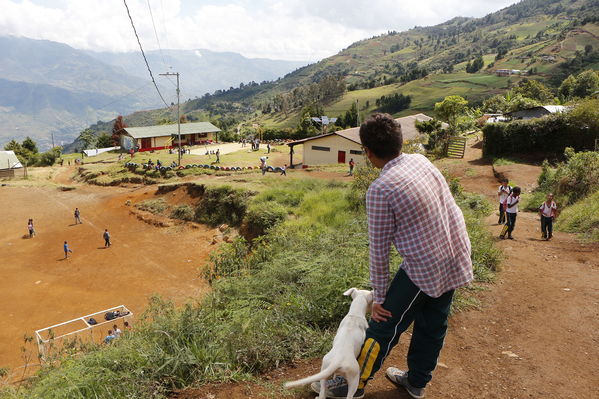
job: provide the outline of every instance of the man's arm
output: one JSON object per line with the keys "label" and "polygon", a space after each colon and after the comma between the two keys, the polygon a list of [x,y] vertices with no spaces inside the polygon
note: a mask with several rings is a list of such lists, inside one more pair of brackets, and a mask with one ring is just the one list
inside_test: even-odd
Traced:
{"label": "man's arm", "polygon": [[366,197],[366,204],[368,219],[369,243],[369,250],[370,278],[373,289],[374,303],[381,304],[384,302],[389,280],[389,258],[390,248],[395,227],[395,218],[391,208],[385,196],[381,193],[379,189],[371,187],[368,191]]}

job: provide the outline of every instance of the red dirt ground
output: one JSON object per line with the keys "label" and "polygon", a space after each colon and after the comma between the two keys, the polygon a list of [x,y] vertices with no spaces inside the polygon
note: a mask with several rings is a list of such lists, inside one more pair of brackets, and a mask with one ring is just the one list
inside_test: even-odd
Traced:
{"label": "red dirt ground", "polygon": [[[128,198],[133,202],[152,197],[156,188],[105,188],[81,185],[72,191],[61,191],[53,187],[22,187],[10,186],[0,188],[0,206],[3,224],[0,230],[0,253],[2,276],[0,288],[0,366],[15,369],[23,364],[20,351],[24,334],[32,335],[35,330],[118,305],[125,304],[136,314],[143,311],[151,294],[157,293],[180,304],[195,298],[208,287],[199,276],[198,269],[206,262],[208,252],[215,248],[209,244],[215,231],[202,226],[176,225],[171,227],[159,228],[139,220],[125,203]],[[27,218],[33,218],[37,234],[33,239],[22,238],[27,232]],[[105,227],[111,231],[113,246],[104,250],[102,235]],[[64,240],[68,241],[74,253],[64,261],[62,246]],[[68,177],[69,171],[65,168],[54,180],[61,183],[72,183]],[[73,212],[75,207],[80,207],[83,224],[74,226]],[[97,336],[106,334],[107,326]]]}
{"label": "red dirt ground", "polygon": [[[427,398],[496,398],[599,399],[599,267],[598,246],[579,243],[573,235],[557,232],[551,242],[540,241],[540,225],[535,214],[520,212],[514,233],[515,240],[496,241],[504,253],[504,262],[496,282],[477,295],[481,304],[478,309],[462,312],[451,317],[448,335],[433,380],[427,389]],[[308,398],[315,397],[306,389],[288,395],[280,388],[283,382],[316,373],[320,366],[320,359],[314,359],[275,371],[258,383],[245,383],[208,386],[175,394],[175,399],[231,399],[271,397]],[[491,166],[481,159],[480,145],[470,145],[464,160],[445,161],[440,164],[458,176],[467,191],[483,193],[495,202],[498,184]],[[541,168],[533,165],[509,165],[498,169],[527,190],[533,187]],[[410,398],[385,380],[382,369],[367,388],[366,397],[375,399]],[[383,366],[406,367],[405,358],[409,337],[405,335]],[[500,227],[494,224],[498,218],[494,215],[487,220],[492,235],[498,236]]]}

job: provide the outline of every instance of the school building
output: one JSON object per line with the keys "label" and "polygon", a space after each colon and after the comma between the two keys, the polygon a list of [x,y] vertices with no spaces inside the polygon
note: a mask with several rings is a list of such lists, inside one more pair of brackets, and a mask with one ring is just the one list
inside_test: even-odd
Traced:
{"label": "school building", "polygon": [[[339,163],[347,163],[352,158],[356,163],[360,163],[364,161],[363,153],[359,133],[359,127],[347,129],[295,141],[287,144],[290,148],[290,163],[291,167],[300,163],[305,167],[309,166]],[[415,121],[427,121],[433,118],[421,113],[413,115],[394,119],[401,125],[404,142],[412,140],[418,137],[419,133],[415,126]],[[298,145],[303,145],[303,160],[294,159],[294,147]]]}
{"label": "school building", "polygon": [[[170,124],[166,125],[161,125],[142,127],[127,127],[122,129],[118,132],[121,137],[121,147],[127,151],[133,148],[139,151],[159,150],[172,147],[176,147],[179,145],[177,124]],[[180,125],[181,146],[189,146],[205,144],[217,141],[217,133],[221,130],[209,122],[197,122],[193,123],[184,123]]]}

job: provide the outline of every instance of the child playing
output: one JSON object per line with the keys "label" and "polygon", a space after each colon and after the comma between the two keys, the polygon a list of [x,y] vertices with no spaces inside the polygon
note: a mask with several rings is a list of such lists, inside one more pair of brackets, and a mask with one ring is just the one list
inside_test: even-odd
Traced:
{"label": "child playing", "polygon": [[549,193],[546,200],[539,208],[539,214],[541,218],[541,222],[542,238],[549,241],[552,237],[552,225],[556,215],[557,210],[557,206],[553,199],[553,194]]}
{"label": "child playing", "polygon": [[508,239],[513,239],[512,234],[515,227],[516,219],[518,211],[518,202],[519,204],[521,189],[517,186],[512,189],[512,191],[507,197],[505,203],[506,217],[507,219],[506,224],[502,230],[499,238],[504,239],[507,232]]}
{"label": "child playing", "polygon": [[503,224],[506,222],[505,211],[504,203],[508,196],[511,192],[512,188],[508,184],[508,179],[504,178],[501,180],[501,184],[498,189],[499,205],[499,219],[498,224]]}

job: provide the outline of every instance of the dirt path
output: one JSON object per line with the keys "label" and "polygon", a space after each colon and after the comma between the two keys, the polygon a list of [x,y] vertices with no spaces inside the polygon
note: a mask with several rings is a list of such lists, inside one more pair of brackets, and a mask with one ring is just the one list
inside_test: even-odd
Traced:
{"label": "dirt path", "polygon": [[[551,242],[540,241],[539,223],[535,214],[520,212],[513,240],[497,240],[497,244],[504,252],[504,262],[495,284],[490,285],[477,296],[481,304],[479,309],[460,313],[452,317],[446,343],[432,382],[427,389],[427,398],[496,398],[599,399],[599,249],[597,245],[579,244],[572,235],[557,232]],[[283,393],[274,389],[283,381],[305,376],[318,370],[321,360],[315,359],[290,368],[275,371],[261,384],[243,384],[206,387],[196,391],[190,390],[174,396],[179,399],[269,397],[282,397]],[[498,183],[491,166],[481,159],[480,145],[471,142],[464,160],[446,160],[440,164],[459,177],[466,190],[485,194],[495,202]],[[540,168],[532,165],[509,165],[498,169],[527,190],[534,187]],[[380,372],[367,388],[366,398],[387,399],[398,398],[407,399],[408,395],[392,387]],[[383,366],[395,365],[401,368],[406,366],[405,357],[409,340],[407,333]],[[495,225],[497,215],[487,219],[491,233],[496,237],[501,226]],[[305,390],[289,397],[312,398],[312,394]]]}

